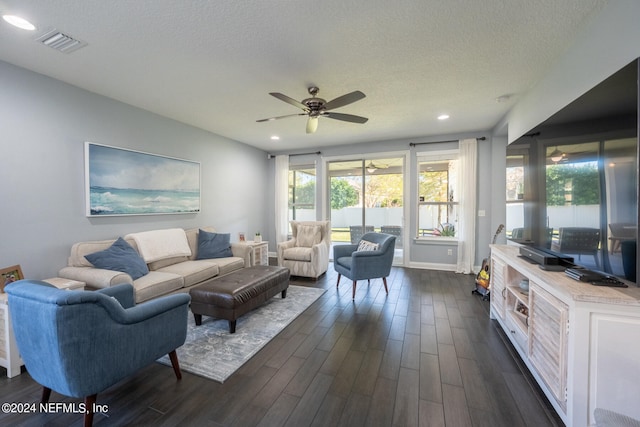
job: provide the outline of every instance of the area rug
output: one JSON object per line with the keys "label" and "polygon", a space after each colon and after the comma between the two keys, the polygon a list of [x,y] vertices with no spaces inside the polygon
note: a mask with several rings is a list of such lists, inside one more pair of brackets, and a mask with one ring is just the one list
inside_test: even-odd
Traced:
{"label": "area rug", "polygon": [[[204,316],[201,326],[196,326],[191,312],[189,312],[187,336],[185,344],[176,350],[181,369],[222,383],[323,294],[326,290],[290,285],[285,300],[278,294],[261,306],[242,316],[237,320],[236,333],[230,335],[228,321],[216,319]],[[168,356],[164,356],[159,362],[167,365],[171,364]]]}

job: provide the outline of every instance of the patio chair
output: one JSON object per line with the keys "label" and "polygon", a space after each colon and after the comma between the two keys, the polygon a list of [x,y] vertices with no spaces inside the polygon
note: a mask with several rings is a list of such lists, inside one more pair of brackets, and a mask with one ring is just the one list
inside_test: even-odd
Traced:
{"label": "patio chair", "polygon": [[598,250],[600,242],[600,230],[596,228],[576,227],[560,227],[558,241],[551,244],[551,250],[553,251],[568,254],[577,254],[579,259],[583,254],[593,256],[595,261],[596,267],[600,269]]}
{"label": "patio chair", "polygon": [[380,231],[381,233],[388,234],[395,236],[396,236],[396,247],[402,247],[402,226],[392,225],[382,225]]}
{"label": "patio chair", "polygon": [[351,244],[355,244],[359,242],[361,239],[364,233],[368,232],[372,232],[374,231],[374,227],[369,225],[365,226],[365,228],[363,232],[363,228],[360,224],[355,226],[350,226],[350,236]]}
{"label": "patio chair", "polygon": [[621,249],[621,242],[626,241],[632,241],[636,240],[637,224],[629,223],[613,223],[609,224],[610,234],[609,239],[611,243],[611,253],[619,252]]}

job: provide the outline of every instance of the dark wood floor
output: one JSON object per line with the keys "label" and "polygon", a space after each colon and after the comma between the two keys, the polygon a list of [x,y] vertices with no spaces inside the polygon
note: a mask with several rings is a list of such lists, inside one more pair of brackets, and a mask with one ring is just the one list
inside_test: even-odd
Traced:
{"label": "dark wood floor", "polygon": [[[440,271],[394,268],[389,278],[389,295],[385,294],[381,280],[359,282],[356,299],[352,302],[350,281],[343,279],[338,290],[335,286],[337,275],[330,266],[328,273],[317,281],[303,279],[293,280],[292,284],[328,289],[326,293],[228,380],[223,385],[185,372],[181,381],[176,380],[170,367],[155,363],[98,395],[98,403],[109,406],[107,415],[96,414],[94,426],[144,425],[163,426],[427,426],[547,426],[562,425],[540,393],[523,372],[493,321],[488,318],[488,303],[472,293],[473,277]],[[0,414],[0,424],[16,426],[82,426],[82,415],[59,412],[51,414]],[[39,402],[41,390],[26,372],[16,378],[0,378],[0,402]],[[81,402],[54,393],[50,402]]]}

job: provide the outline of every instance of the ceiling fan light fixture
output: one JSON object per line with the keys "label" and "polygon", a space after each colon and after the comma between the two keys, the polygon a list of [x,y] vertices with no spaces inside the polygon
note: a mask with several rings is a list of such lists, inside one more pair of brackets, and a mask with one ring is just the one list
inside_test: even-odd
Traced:
{"label": "ceiling fan light fixture", "polygon": [[549,156],[551,160],[555,163],[556,163],[562,160],[564,156],[564,153],[557,149],[557,146],[556,148]]}
{"label": "ceiling fan light fixture", "polygon": [[442,114],[437,117],[437,119],[443,121],[441,120],[446,120],[450,118],[451,117],[447,114]]}
{"label": "ceiling fan light fixture", "polygon": [[308,119],[306,129],[306,133],[309,134],[315,133],[318,127],[318,117],[316,116],[317,117],[310,116]]}
{"label": "ceiling fan light fixture", "polygon": [[378,168],[371,162],[366,166],[366,170],[371,174],[375,173],[375,172]]}

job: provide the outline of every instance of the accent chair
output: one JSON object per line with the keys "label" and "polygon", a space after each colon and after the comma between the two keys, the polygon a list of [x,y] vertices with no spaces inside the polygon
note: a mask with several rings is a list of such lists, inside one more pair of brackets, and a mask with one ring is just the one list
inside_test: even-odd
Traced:
{"label": "accent chair", "polygon": [[85,407],[84,426],[91,426],[93,421],[93,410],[97,394],[168,353],[177,379],[182,379],[175,349],[185,343],[187,326],[188,309],[190,298],[188,294],[177,294],[159,298],[135,306],[133,287],[129,283],[94,291],[69,291],[59,289],[45,282],[21,280],[7,286],[8,302],[18,348],[27,370],[33,379],[43,386],[41,403],[47,403],[53,390],[60,394],[76,398],[84,398]]}
{"label": "accent chair", "polygon": [[391,235],[373,232],[369,232],[364,234],[358,244],[351,244],[337,245],[333,247],[334,257],[334,269],[339,272],[336,287],[339,286],[340,280],[343,275],[352,280],[352,299],[355,299],[356,287],[357,281],[367,279],[369,284],[371,279],[378,278],[382,278],[386,294],[388,294],[388,288],[386,278],[390,273],[394,255],[396,237]]}
{"label": "accent chair", "polygon": [[278,265],[289,268],[292,276],[298,276],[316,279],[328,270],[329,254],[331,246],[331,230],[330,221],[291,221],[292,235],[291,240],[277,244],[278,260]]}

